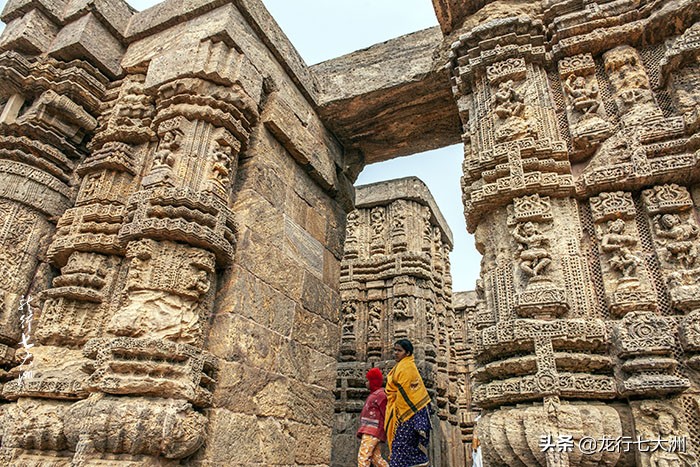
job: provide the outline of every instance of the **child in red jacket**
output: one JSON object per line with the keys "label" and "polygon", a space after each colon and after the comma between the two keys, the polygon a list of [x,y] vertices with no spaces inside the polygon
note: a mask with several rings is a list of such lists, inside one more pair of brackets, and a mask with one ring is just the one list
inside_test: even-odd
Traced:
{"label": "child in red jacket", "polygon": [[357,435],[362,440],[358,454],[358,467],[370,467],[370,462],[376,467],[389,467],[389,464],[383,459],[379,446],[380,442],[386,442],[386,435],[384,429],[384,421],[387,402],[387,397],[384,391],[383,384],[383,376],[380,368],[372,368],[365,374],[368,381],[367,385],[370,391],[370,394],[365,403],[361,413],[360,424]]}

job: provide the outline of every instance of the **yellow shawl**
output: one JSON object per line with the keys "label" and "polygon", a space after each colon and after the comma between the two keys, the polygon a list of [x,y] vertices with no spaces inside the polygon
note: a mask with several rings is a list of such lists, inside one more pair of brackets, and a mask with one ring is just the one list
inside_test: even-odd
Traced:
{"label": "yellow shawl", "polygon": [[387,396],[387,406],[385,418],[385,429],[390,450],[398,423],[404,423],[419,411],[428,405],[430,398],[416,366],[414,356],[403,357],[392,369],[388,375],[385,391]]}

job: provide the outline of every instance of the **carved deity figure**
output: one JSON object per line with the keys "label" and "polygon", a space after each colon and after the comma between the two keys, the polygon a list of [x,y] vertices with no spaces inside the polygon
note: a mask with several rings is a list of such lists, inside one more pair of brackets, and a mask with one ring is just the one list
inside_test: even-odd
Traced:
{"label": "carved deity figure", "polygon": [[209,289],[211,284],[210,283],[209,276],[206,270],[202,269],[197,269],[197,272],[190,279],[187,289],[191,290],[200,296],[205,294]]}
{"label": "carved deity figure", "polygon": [[587,116],[591,116],[597,113],[600,104],[598,100],[599,91],[597,85],[593,82],[589,85],[584,77],[571,74],[564,83],[564,88],[572,100],[573,108]]}
{"label": "carved deity figure", "polygon": [[436,325],[436,319],[434,309],[432,305],[428,305],[426,309],[426,314],[427,334],[433,336],[435,335]]}
{"label": "carved deity figure", "polygon": [[101,173],[88,175],[84,180],[83,188],[81,193],[83,198],[89,198],[95,195],[99,188],[103,174]]}
{"label": "carved deity figure", "polygon": [[342,336],[346,337],[350,336],[354,336],[354,327],[356,319],[356,308],[352,305],[349,304],[344,307],[343,311],[342,332]]}
{"label": "carved deity figure", "polygon": [[398,320],[406,319],[410,319],[411,317],[408,311],[407,305],[405,301],[400,299],[394,303],[393,311],[394,319],[400,319]]}
{"label": "carved deity figure", "polygon": [[521,116],[524,109],[524,102],[523,98],[515,86],[512,80],[508,80],[499,84],[498,89],[492,98],[492,103],[494,106],[494,112],[499,118],[504,119],[514,116]]}
{"label": "carved deity figure", "polygon": [[693,267],[697,258],[697,248],[695,241],[698,235],[698,227],[689,222],[682,222],[678,214],[665,214],[655,217],[656,232],[659,237],[666,240],[665,247],[671,257],[687,268]]}
{"label": "carved deity figure", "polygon": [[617,219],[609,222],[607,232],[602,238],[601,247],[603,251],[610,254],[610,264],[613,270],[620,272],[623,278],[631,278],[635,276],[637,266],[640,260],[631,251],[629,248],[637,244],[637,239],[630,235],[624,234],[625,226],[625,221],[621,219]]}
{"label": "carved deity figure", "polygon": [[[679,438],[682,436],[676,416],[669,410],[660,406],[658,403],[653,405],[643,406],[641,411],[654,420],[650,435],[651,439],[669,440],[672,438]],[[697,466],[697,459],[692,453],[686,452],[673,452],[667,449],[656,449],[649,453],[649,465],[652,467],[686,467]]]}
{"label": "carved deity figure", "polygon": [[158,149],[154,157],[154,167],[174,167],[175,159],[173,151],[180,147],[183,135],[177,131],[168,131],[161,138]]}
{"label": "carved deity figure", "polygon": [[356,241],[357,239],[358,230],[360,223],[360,219],[359,212],[356,210],[350,212],[347,216],[347,220],[346,229],[347,237],[346,242],[347,240]]}
{"label": "carved deity figure", "polygon": [[530,277],[541,277],[546,269],[551,263],[551,255],[547,248],[549,241],[539,230],[533,222],[527,222],[523,224],[518,224],[512,233],[513,237],[519,244],[518,249],[520,261],[520,268]]}
{"label": "carved deity figure", "polygon": [[131,259],[127,276],[127,289],[137,288],[145,288],[148,281],[149,269],[149,260],[151,259],[149,255],[142,253],[131,258]]}
{"label": "carved deity figure", "polygon": [[406,208],[404,204],[399,201],[395,204],[394,208],[394,212],[392,218],[392,234],[405,234],[405,221],[406,217],[405,210]]}
{"label": "carved deity figure", "polygon": [[212,148],[211,157],[213,161],[212,170],[212,180],[216,183],[225,188],[230,182],[229,173],[230,175],[230,170],[231,156],[228,150],[229,148],[220,144],[215,141]]}
{"label": "carved deity figure", "polygon": [[423,243],[423,248],[430,252],[432,245],[432,234],[431,213],[429,208],[423,206],[423,210],[421,211],[421,215],[423,223],[422,235]]}
{"label": "carved deity figure", "polygon": [[382,236],[384,229],[384,224],[385,218],[383,210],[376,208],[372,210],[370,215],[371,225],[375,236]]}
{"label": "carved deity figure", "polygon": [[378,335],[380,331],[381,311],[381,306],[379,303],[375,303],[370,306],[369,312],[368,329],[368,335],[373,336]]}

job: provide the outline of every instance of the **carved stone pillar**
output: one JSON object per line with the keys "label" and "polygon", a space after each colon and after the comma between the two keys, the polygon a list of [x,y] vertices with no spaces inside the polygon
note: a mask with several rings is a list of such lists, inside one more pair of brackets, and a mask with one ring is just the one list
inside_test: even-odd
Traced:
{"label": "carved stone pillar", "polygon": [[[2,306],[0,310],[0,342],[3,348],[2,365],[23,363],[6,374],[11,380],[2,388],[5,399],[20,401],[5,405],[2,424],[6,428],[1,458],[10,465],[25,465],[16,456],[26,450],[59,451],[65,449],[61,416],[68,403],[58,401],[86,396],[84,389],[73,381],[81,379],[80,363],[74,360],[74,350],[61,348],[52,350],[36,345],[37,318],[40,314],[41,301],[51,295],[39,293],[48,287],[51,279],[50,256],[47,252],[58,218],[73,204],[76,169],[86,156],[85,144],[97,126],[96,116],[108,81],[104,75],[86,62],[62,62],[45,56],[28,58],[16,52],[5,52],[0,55],[0,68],[2,75],[1,92],[6,99],[2,114],[0,145],[0,174],[2,222],[0,267],[7,278],[0,287]],[[79,296],[83,288],[64,283],[65,289]],[[49,418],[51,427],[36,422],[37,413]],[[5,346],[23,349],[15,360]],[[25,397],[40,397],[54,400],[47,402]],[[89,282],[93,277],[87,270],[83,278]],[[96,292],[90,299],[100,300]]]}
{"label": "carved stone pillar", "polygon": [[49,268],[45,254],[57,219],[71,205],[74,194],[70,184],[76,167],[85,156],[84,142],[98,125],[94,116],[108,80],[87,63],[62,63],[46,57],[30,59],[16,52],[3,52],[0,57],[2,117],[0,121],[2,132],[0,139],[0,175],[1,179],[0,208],[3,214],[0,229],[1,257],[0,266],[6,279],[0,287],[0,344],[14,346],[22,333],[20,325],[21,298],[33,295],[33,307],[39,308],[37,293],[49,285]]}
{"label": "carved stone pillar", "polygon": [[[126,245],[127,270],[122,301],[107,325],[107,334],[114,336],[90,340],[83,351],[91,361],[89,383],[93,396],[70,409],[70,416],[85,418],[84,428],[68,433],[78,442],[78,453],[84,446],[86,459],[124,453],[144,461],[151,458],[179,459],[190,455],[204,443],[206,418],[198,409],[211,405],[217,361],[202,349],[217,282],[217,267],[231,265],[235,243],[235,224],[228,203],[236,170],[239,152],[247,145],[249,132],[257,117],[255,107],[242,89],[235,86],[225,87],[203,79],[181,78],[160,85],[157,91],[154,124],[159,140],[139,190],[130,197],[126,207],[126,221],[119,232],[119,240]],[[141,415],[154,430],[166,419],[173,420],[156,432],[136,432],[138,425],[129,425],[131,413]],[[113,436],[94,437],[121,418],[127,419]],[[150,441],[127,444],[116,441],[125,436]]]}
{"label": "carved stone pillar", "polygon": [[[485,465],[580,465],[581,452],[560,454],[565,464],[557,464],[534,446],[525,443],[547,433],[562,433],[586,423],[586,430],[619,435],[621,428],[618,413],[600,402],[617,396],[613,359],[607,354],[610,340],[602,317],[596,313],[587,258],[583,253],[584,231],[579,215],[567,142],[561,132],[547,69],[551,66],[541,21],[523,16],[485,22],[462,36],[452,46],[453,90],[463,123],[465,150],[463,189],[467,228],[475,233],[478,248],[484,255],[482,270],[484,308],[475,312],[475,368],[472,374],[472,401],[484,410],[476,428],[483,447]],[[609,129],[598,121],[594,102],[579,101],[577,88],[593,88],[591,83],[571,77],[568,120],[579,127],[578,150],[584,153],[597,144]],[[598,458],[600,465],[617,460],[616,453]],[[583,405],[567,401],[582,399],[592,401]],[[519,403],[518,409],[499,407]],[[566,74],[571,63],[560,66]],[[585,120],[580,113],[592,113]],[[583,422],[593,412],[595,417]]]}
{"label": "carved stone pillar", "polygon": [[[698,49],[697,8],[679,4],[663,11],[659,4],[647,9],[632,1],[576,4],[545,0],[542,12],[504,18],[488,4],[464,22],[467,26],[452,47],[453,90],[463,125],[465,148],[463,188],[467,228],[475,233],[478,248],[483,255],[481,278],[485,306],[475,312],[475,370],[472,374],[472,401],[484,410],[476,430],[483,447],[485,465],[654,465],[648,454],[617,452],[584,455],[576,446],[567,453],[544,452],[529,442],[541,435],[604,436],[643,436],[647,416],[684,409],[647,433],[664,436],[690,434],[695,453],[699,436],[687,427],[697,419],[697,377],[686,366],[697,367],[695,248],[698,230],[693,191],[698,179],[696,67]],[[649,398],[641,410],[625,398]],[[646,407],[658,399],[663,409]]]}
{"label": "carved stone pillar", "polygon": [[425,185],[414,177],[359,187],[357,191],[356,211],[349,212],[345,254],[341,268],[342,332],[336,393],[336,419],[333,448],[333,465],[348,465],[356,456],[358,445],[355,437],[357,418],[367,395],[365,387],[365,373],[370,366],[379,366],[386,375],[393,365],[393,343],[400,338],[409,338],[415,346],[416,361],[437,409],[433,464],[447,466],[460,461],[454,449],[444,449],[456,442],[461,443],[459,424],[460,408],[457,404],[458,380],[455,349],[459,331],[454,329],[449,256],[452,244],[451,234]]}
{"label": "carved stone pillar", "polygon": [[[20,367],[21,378],[5,385],[4,392],[8,398],[38,397],[57,400],[73,400],[87,398],[89,385],[83,366],[87,363],[81,349],[89,339],[102,336],[111,314],[119,305],[117,291],[123,282],[122,260],[124,245],[117,237],[125,211],[125,201],[135,188],[135,177],[140,171],[140,159],[153,135],[149,128],[153,108],[141,87],[144,77],[136,75],[114,85],[107,93],[109,105],[100,118],[101,127],[89,146],[92,152],[77,168],[76,172],[82,179],[75,206],[65,212],[58,222],[57,233],[47,253],[51,261],[61,269],[61,275],[54,279],[52,288],[44,292],[45,302],[35,336],[41,345],[33,349],[34,357],[26,367]],[[13,453],[13,462],[28,462],[32,456],[25,450],[64,451],[61,455],[49,453],[38,457],[64,457],[76,449],[77,442],[64,424],[70,413],[69,404],[37,401],[32,402],[20,400],[17,406],[32,404],[39,406],[36,410],[55,411],[61,423],[52,429],[66,439],[61,448],[21,444],[13,447],[24,449]],[[22,411],[14,408],[9,411],[16,428],[22,428]]]}

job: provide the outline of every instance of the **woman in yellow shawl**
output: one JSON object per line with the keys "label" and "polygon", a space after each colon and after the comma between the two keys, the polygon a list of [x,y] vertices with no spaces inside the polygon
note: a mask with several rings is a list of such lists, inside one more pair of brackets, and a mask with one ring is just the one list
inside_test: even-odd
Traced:
{"label": "woman in yellow shawl", "polygon": [[390,451],[390,467],[421,467],[429,465],[428,452],[428,445],[431,426],[428,406],[430,402],[430,398],[415,363],[412,343],[406,339],[400,339],[394,345],[394,351],[396,364],[387,376],[387,382],[385,390],[388,400],[385,419],[385,428]]}

